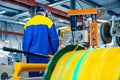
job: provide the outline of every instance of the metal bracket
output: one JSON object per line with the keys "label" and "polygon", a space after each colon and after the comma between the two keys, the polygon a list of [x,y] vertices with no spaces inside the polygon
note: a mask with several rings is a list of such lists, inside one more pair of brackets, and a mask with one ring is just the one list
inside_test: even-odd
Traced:
{"label": "metal bracket", "polygon": [[112,27],[110,31],[110,32],[112,36],[116,36],[120,37],[120,18],[115,18],[115,16],[113,16],[112,19]]}

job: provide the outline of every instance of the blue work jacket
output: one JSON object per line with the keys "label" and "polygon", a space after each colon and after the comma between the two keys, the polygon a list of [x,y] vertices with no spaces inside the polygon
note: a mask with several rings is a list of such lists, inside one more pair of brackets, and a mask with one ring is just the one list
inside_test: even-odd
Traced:
{"label": "blue work jacket", "polygon": [[55,26],[51,19],[47,17],[39,15],[37,15],[33,17],[25,24],[24,29],[23,44],[23,51],[36,53],[41,54],[42,54],[46,55],[51,54],[53,55],[58,49],[59,42],[58,37]]}

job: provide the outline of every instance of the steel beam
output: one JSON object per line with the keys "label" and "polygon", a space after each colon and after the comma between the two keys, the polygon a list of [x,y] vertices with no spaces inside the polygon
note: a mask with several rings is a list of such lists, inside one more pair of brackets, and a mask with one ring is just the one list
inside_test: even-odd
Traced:
{"label": "steel beam", "polygon": [[70,6],[64,4],[60,5],[65,8],[70,9]]}
{"label": "steel beam", "polygon": [[35,2],[34,0],[14,0],[16,1],[23,4],[30,6],[38,6],[42,5],[46,7],[49,12],[50,10],[50,12],[55,14],[61,16],[61,15],[66,18],[69,18],[67,12],[62,11],[48,6],[44,4]]}
{"label": "steel beam", "polygon": [[61,15],[62,16],[57,15],[54,13],[52,13],[53,16],[64,20],[70,21],[70,18],[69,17],[65,17]]}
{"label": "steel beam", "polygon": [[69,20],[69,18],[67,14],[67,12],[62,11],[48,6],[44,4],[38,3],[33,0],[0,0],[1,1],[15,5],[25,8],[29,9],[31,5],[32,6],[37,6],[42,5],[46,7],[48,11],[49,11],[56,17],[58,17],[65,20]]}
{"label": "steel beam", "polygon": [[89,9],[77,10],[69,10],[68,13],[69,16],[74,15],[83,15],[96,14],[98,13],[98,9],[96,8],[87,8]]}
{"label": "steel beam", "polygon": [[83,8],[81,4],[78,0],[76,0],[76,1],[81,9],[83,9]]}
{"label": "steel beam", "polygon": [[102,6],[92,1],[88,0],[78,0],[84,3],[93,7],[100,7]]}
{"label": "steel beam", "polygon": [[27,11],[25,12],[23,12],[19,14],[17,14],[14,16],[12,17],[14,18],[18,18],[25,15],[29,15],[30,16],[29,12]]}
{"label": "steel beam", "polygon": [[[80,0],[80,1],[93,7],[99,7],[97,8],[103,7],[105,6],[103,6],[94,2],[90,0]],[[113,15],[119,16],[119,14],[117,14],[111,10],[108,10],[108,14]],[[106,8],[107,7],[105,7],[105,8]]]}
{"label": "steel beam", "polygon": [[118,8],[120,7],[120,2],[112,2],[114,3],[107,4],[102,7],[104,7],[108,10]]}
{"label": "steel beam", "polygon": [[13,0],[0,0],[1,1],[12,4],[25,8],[29,9],[28,8],[30,7],[24,4],[18,3],[17,3]]}
{"label": "steel beam", "polygon": [[12,32],[8,31],[0,30],[0,33],[12,35],[24,36],[23,35],[22,33]]}
{"label": "steel beam", "polygon": [[116,0],[119,2],[120,2],[120,0]]}
{"label": "steel beam", "polygon": [[7,22],[20,24],[24,25],[25,23],[25,21],[22,21],[22,20],[11,17],[3,15],[0,15],[0,21],[4,21]]}
{"label": "steel beam", "polygon": [[[77,16],[75,15],[71,15],[70,17],[71,29],[73,31],[76,31],[77,29]],[[76,0],[70,0],[70,8],[71,10],[75,10],[76,8]],[[74,42],[74,38],[73,33],[72,31],[73,43]]]}
{"label": "steel beam", "polygon": [[21,10],[16,9],[8,7],[9,6],[5,6],[0,4],[0,7],[7,9],[18,12],[21,12]]}

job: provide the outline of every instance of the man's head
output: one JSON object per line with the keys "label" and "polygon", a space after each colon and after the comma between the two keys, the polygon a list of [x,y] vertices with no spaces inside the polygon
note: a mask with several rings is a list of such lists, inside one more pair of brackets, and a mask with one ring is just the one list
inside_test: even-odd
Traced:
{"label": "man's head", "polygon": [[36,9],[36,14],[40,14],[41,15],[46,16],[47,12],[46,14],[46,8],[43,6],[38,6]]}

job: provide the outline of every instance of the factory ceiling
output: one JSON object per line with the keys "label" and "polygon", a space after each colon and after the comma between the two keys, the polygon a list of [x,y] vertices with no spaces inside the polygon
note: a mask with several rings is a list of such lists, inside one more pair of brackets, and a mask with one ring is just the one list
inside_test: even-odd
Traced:
{"label": "factory ceiling", "polygon": [[[36,6],[40,5],[44,5],[47,9],[47,10],[51,12],[53,16],[52,17],[53,21],[55,21],[56,25],[60,26],[64,26],[69,25],[69,17],[67,16],[67,12],[70,8],[70,0],[0,0],[0,20],[16,23],[23,24],[29,19],[30,19],[31,15],[35,14],[34,13],[34,10]],[[102,19],[110,19],[112,15],[119,16],[120,14],[120,0],[105,0],[107,1],[101,0],[76,0],[76,9],[92,8],[93,7],[101,8],[105,8],[107,12],[108,13],[100,17]]]}

